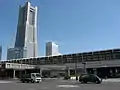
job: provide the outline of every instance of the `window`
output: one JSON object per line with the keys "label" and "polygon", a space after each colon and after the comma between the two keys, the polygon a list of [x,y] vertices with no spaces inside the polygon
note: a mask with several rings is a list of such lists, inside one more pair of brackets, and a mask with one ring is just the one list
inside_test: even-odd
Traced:
{"label": "window", "polygon": [[120,59],[120,54],[114,54],[114,56],[115,58],[113,59]]}
{"label": "window", "polygon": [[30,78],[30,75],[28,74],[21,76],[24,78]]}
{"label": "window", "polygon": [[32,74],[33,77],[36,77],[34,76],[36,75]]}
{"label": "window", "polygon": [[120,51],[118,50],[115,51],[115,49],[112,54],[114,60],[115,59],[120,59]]}
{"label": "window", "polygon": [[106,55],[106,60],[111,60],[111,55],[109,54]]}
{"label": "window", "polygon": [[75,63],[76,59],[75,61],[75,58],[66,58],[68,64],[69,63]]}
{"label": "window", "polygon": [[57,58],[53,58],[53,63],[55,64],[59,63],[57,61]]}
{"label": "window", "polygon": [[93,55],[93,59],[94,61],[98,61],[99,59],[98,60],[98,55]]}
{"label": "window", "polygon": [[93,56],[92,55],[88,55],[87,57],[87,61],[92,61],[93,60]]}
{"label": "window", "polygon": [[7,64],[7,68],[10,68],[10,64]]}
{"label": "window", "polygon": [[35,16],[35,12],[31,10],[30,9],[29,18],[29,24],[34,25]]}
{"label": "window", "polygon": [[62,63],[61,57],[59,56],[57,57],[59,65],[61,63]]}
{"label": "window", "polygon": [[41,77],[40,74],[36,74],[36,77]]}
{"label": "window", "polygon": [[105,57],[103,56],[99,56],[99,60],[105,60]]}

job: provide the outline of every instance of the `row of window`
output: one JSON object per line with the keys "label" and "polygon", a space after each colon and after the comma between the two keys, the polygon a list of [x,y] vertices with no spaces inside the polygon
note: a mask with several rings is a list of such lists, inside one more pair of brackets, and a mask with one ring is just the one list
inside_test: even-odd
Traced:
{"label": "row of window", "polygon": [[100,55],[92,55],[94,56],[90,55],[88,55],[84,56],[86,55],[82,56],[72,56],[71,54],[71,58],[69,55],[69,57],[65,56],[67,57],[62,57],[58,56],[57,58],[57,56],[52,58],[53,57],[37,58],[31,59],[19,60],[7,61],[9,62],[16,63],[31,64],[35,65],[38,64],[60,64],[69,63],[73,63],[85,61],[96,61],[105,60],[109,60],[120,59],[120,53],[114,53],[116,54],[112,54]]}

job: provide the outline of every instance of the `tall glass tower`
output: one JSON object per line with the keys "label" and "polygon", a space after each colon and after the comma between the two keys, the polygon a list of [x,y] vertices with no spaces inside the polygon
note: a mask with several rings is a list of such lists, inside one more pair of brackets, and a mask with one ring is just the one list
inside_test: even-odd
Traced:
{"label": "tall glass tower", "polygon": [[[19,15],[17,29],[15,44],[13,49],[9,49],[8,55],[10,51],[11,53],[13,52],[14,54],[11,55],[14,56],[8,59],[14,59],[15,59],[14,57],[16,56],[15,53],[16,51],[17,49],[17,56],[19,56],[19,57],[16,58],[22,58],[36,57],[37,55],[37,7],[35,6],[36,7],[31,6],[30,2],[25,2],[27,3],[23,6],[19,6]],[[20,53],[22,53],[22,54],[19,55],[18,54],[18,53]],[[23,53],[27,53],[25,54],[23,54]]]}

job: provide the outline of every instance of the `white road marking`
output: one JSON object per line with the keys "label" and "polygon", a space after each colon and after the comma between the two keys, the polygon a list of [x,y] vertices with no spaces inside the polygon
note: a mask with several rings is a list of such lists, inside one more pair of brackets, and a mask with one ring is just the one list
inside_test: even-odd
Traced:
{"label": "white road marking", "polygon": [[13,81],[0,81],[0,83],[13,83]]}
{"label": "white road marking", "polygon": [[107,80],[103,80],[103,82],[120,82],[120,79],[105,79]]}
{"label": "white road marking", "polygon": [[74,87],[80,87],[76,85],[58,85],[57,87],[69,88]]}
{"label": "white road marking", "polygon": [[49,89],[49,87],[43,87],[40,89]]}
{"label": "white road marking", "polygon": [[[39,90],[35,88],[35,87],[33,88],[28,88],[25,90]],[[21,90],[21,89],[20,88],[20,90]],[[40,90],[41,90],[41,89],[40,88]]]}

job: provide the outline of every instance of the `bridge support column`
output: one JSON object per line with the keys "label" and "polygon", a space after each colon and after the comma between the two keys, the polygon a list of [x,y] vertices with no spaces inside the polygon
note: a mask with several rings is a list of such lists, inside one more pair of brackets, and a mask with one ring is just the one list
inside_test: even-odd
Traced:
{"label": "bridge support column", "polygon": [[67,73],[69,77],[70,75],[70,68],[68,66]]}
{"label": "bridge support column", "polygon": [[118,73],[118,69],[116,67],[115,69],[115,73]]}
{"label": "bridge support column", "polygon": [[25,69],[24,73],[27,74],[27,71]]}
{"label": "bridge support column", "polygon": [[22,70],[20,70],[19,73],[19,78],[23,77],[22,76]]}
{"label": "bridge support column", "polygon": [[95,68],[96,69],[92,69],[94,70],[94,74],[98,75],[97,74],[97,69]]}
{"label": "bridge support column", "polygon": [[16,77],[16,72],[14,68],[13,70],[13,79],[17,78]]}
{"label": "bridge support column", "polygon": [[40,74],[42,77],[42,68],[40,68]]}

